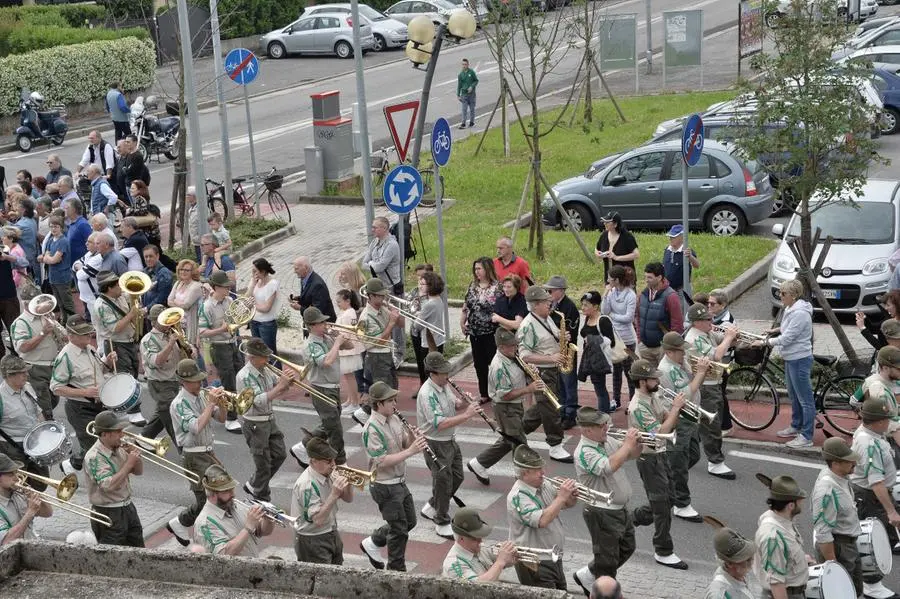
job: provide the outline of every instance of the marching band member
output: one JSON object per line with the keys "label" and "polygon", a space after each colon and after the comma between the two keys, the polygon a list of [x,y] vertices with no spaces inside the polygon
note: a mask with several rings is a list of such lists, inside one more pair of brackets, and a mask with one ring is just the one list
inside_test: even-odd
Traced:
{"label": "marching band member", "polygon": [[[900,526],[900,515],[897,510],[891,492],[896,480],[896,469],[890,445],[885,436],[891,425],[894,412],[890,405],[881,397],[874,398],[870,397],[863,402],[860,412],[862,423],[854,432],[852,446],[852,450],[862,458],[856,465],[849,478],[855,496],[857,513],[860,520],[872,517],[877,518],[884,526],[893,547],[897,542],[896,527]],[[882,577],[879,573],[863,577],[864,594],[869,597],[880,599],[896,595],[882,584]]]}
{"label": "marching band member", "polygon": [[[563,509],[573,507],[577,501],[575,481],[568,479],[556,490],[544,477],[544,460],[537,452],[525,445],[519,445],[513,453],[513,463],[517,479],[507,497],[507,511],[509,527],[509,538],[515,545],[538,549],[549,549],[557,546],[561,553],[564,548],[565,535],[559,515]],[[561,559],[557,561],[541,560],[537,572],[531,571],[521,563],[516,563],[515,568],[520,583],[529,586],[563,590],[567,588]]]}
{"label": "marching band member", "polygon": [[[11,458],[24,463],[23,469],[38,475],[47,477],[50,469],[31,460],[25,452],[22,444],[25,437],[41,420],[41,407],[34,389],[28,381],[29,367],[23,359],[12,354],[8,354],[0,358],[0,373],[4,379],[0,386],[0,450]],[[47,486],[45,483],[34,480],[28,484],[39,491],[43,491]]]}
{"label": "marching band member", "polygon": [[0,454],[0,545],[4,545],[19,539],[33,539],[37,538],[33,530],[33,521],[35,517],[49,518],[53,512],[51,505],[45,502],[36,494],[24,494],[16,491],[16,486],[18,482],[17,473],[24,465],[4,454]]}
{"label": "marching band member", "polygon": [[480,582],[497,582],[504,569],[516,563],[517,554],[515,545],[509,541],[502,543],[495,557],[482,548],[483,539],[491,533],[492,526],[483,521],[475,508],[462,508],[453,516],[451,526],[456,540],[444,560],[442,567],[442,576],[449,578]]}
{"label": "marching band member", "polygon": [[156,405],[156,411],[140,435],[153,439],[164,429],[172,440],[177,439],[171,418],[170,407],[180,388],[176,375],[177,365],[182,356],[176,335],[171,333],[171,327],[160,324],[157,319],[164,309],[163,305],[157,304],[150,307],[149,318],[153,328],[145,334],[140,343],[140,351],[147,381],[147,388]]}
{"label": "marching band member", "polygon": [[[892,415],[887,432],[894,445],[900,447],[900,415],[896,398],[897,385],[900,381],[900,348],[888,345],[878,350],[876,357],[876,371],[867,377],[857,392],[862,397],[873,397],[882,398],[892,411]],[[851,399],[851,403],[858,407],[859,403]]]}
{"label": "marching band member", "polygon": [[298,478],[293,487],[291,503],[291,517],[297,517],[294,540],[294,547],[297,560],[303,562],[343,565],[343,546],[336,520],[339,499],[349,504],[353,499],[353,488],[345,477],[335,473],[337,451],[329,445],[327,441],[317,436],[311,436],[305,444],[309,457],[309,466]]}
{"label": "marching band member", "polygon": [[[362,432],[363,443],[369,458],[368,468],[376,471],[376,480],[369,486],[372,498],[378,506],[385,523],[362,541],[360,547],[375,568],[406,571],[405,552],[409,533],[417,524],[413,498],[405,482],[406,472],[406,460],[424,450],[428,443],[422,435],[417,436],[407,429],[394,413],[398,391],[389,387],[386,383],[379,381],[372,385],[369,391],[372,413]],[[382,556],[381,549],[386,546],[388,551],[387,560]]]}
{"label": "marching band member", "polygon": [[[314,436],[327,436],[330,445],[336,452],[336,464],[346,464],[341,416],[340,385],[340,356],[339,352],[348,337],[343,333],[332,339],[326,332],[329,318],[317,308],[312,306],[303,311],[304,324],[310,333],[302,350],[305,361],[309,366],[309,372],[305,380],[319,393],[333,400],[333,405],[312,394],[312,402],[320,419],[320,424],[313,433]],[[305,468],[309,461],[304,440],[291,447],[291,453]]]}
{"label": "marching band member", "polygon": [[[501,327],[496,330],[494,335],[497,349],[489,367],[488,380],[488,393],[493,402],[493,415],[504,435],[467,463],[467,467],[483,485],[490,484],[488,469],[500,461],[519,444],[527,444],[527,431],[524,420],[523,398],[533,393],[543,391],[545,384],[541,381],[528,381],[524,371],[516,361],[518,343],[514,332]],[[533,418],[529,424],[534,431],[540,423],[540,418]],[[518,440],[514,445],[513,439]]]}
{"label": "marching band member", "polygon": [[[560,351],[560,331],[550,317],[552,296],[543,288],[532,284],[526,291],[525,298],[529,306],[529,312],[523,320],[516,334],[519,345],[519,354],[525,362],[536,366],[547,389],[556,394],[559,389],[559,366],[564,361]],[[573,459],[563,445],[563,430],[559,411],[552,405],[544,392],[535,395],[535,402],[526,412],[524,418],[526,432],[534,431],[542,422],[547,440],[550,458],[561,463],[572,463]]]}
{"label": "marching band member", "polygon": [[[207,379],[207,373],[201,370],[193,359],[182,359],[177,363],[176,374],[182,388],[170,406],[170,413],[176,436],[175,441],[182,450],[182,466],[193,472],[199,477],[203,477],[209,466],[222,464],[213,451],[214,438],[211,423],[213,419],[223,423],[225,419],[225,410],[209,391],[205,399],[199,396],[203,381]],[[206,503],[207,497],[202,484],[190,483],[191,490],[194,494],[194,503],[168,522],[167,528],[183,546],[187,546],[190,541],[189,528],[194,525],[197,518]]]}
{"label": "marching band member", "polygon": [[754,566],[756,576],[763,588],[762,599],[806,599],[805,591],[808,579],[808,566],[811,560],[804,552],[802,538],[793,521],[796,516],[801,513],[801,501],[808,496],[792,477],[784,475],[770,479],[758,474],[759,479],[770,489],[767,501],[769,509],[760,516],[755,536],[756,552]]}
{"label": "marching band member", "polygon": [[128,424],[128,420],[120,420],[114,412],[105,409],[93,420],[94,430],[98,438],[83,458],[87,467],[85,478],[92,510],[105,515],[113,522],[109,527],[92,520],[91,527],[98,543],[136,547],[144,547],[143,530],[136,508],[132,500],[131,475],[139,476],[143,474],[143,462],[140,450],[134,445],[122,447],[123,430]]}
{"label": "marching band member", "polygon": [[46,318],[37,316],[28,311],[29,302],[39,293],[39,289],[25,286],[20,290],[20,298],[24,307],[21,313],[10,326],[10,339],[16,352],[30,367],[28,379],[37,394],[37,399],[45,419],[50,420],[53,416],[53,410],[58,404],[58,398],[50,392],[50,385],[53,361],[61,348],[50,315]]}
{"label": "marching band member", "polygon": [[[691,522],[702,522],[702,518],[691,505],[691,498],[689,486],[689,471],[699,460],[700,455],[699,438],[699,424],[693,418],[683,416],[678,419],[676,427],[676,442],[667,452],[672,488],[673,515]],[[685,354],[687,344],[682,336],[671,330],[663,336],[662,345],[664,356],[659,364],[659,370],[663,373],[659,384],[664,388],[690,396],[695,405],[701,404],[700,390],[709,366],[709,359],[701,358],[697,365],[696,373],[693,374]]]}
{"label": "marching band member", "polygon": [[68,422],[74,430],[81,449],[73,457],[62,462],[61,468],[66,475],[82,469],[83,456],[94,443],[95,439],[86,433],[86,427],[103,409],[100,399],[100,388],[104,381],[104,368],[111,372],[117,357],[115,352],[109,353],[102,359],[98,356],[94,347],[90,345],[94,331],[93,327],[80,315],[72,315],[67,322],[68,342],[57,356],[53,364],[50,391],[65,400],[65,413]]}
{"label": "marching band member", "polygon": [[855,468],[860,456],[841,438],[830,438],[825,441],[822,447],[822,456],[827,466],[821,470],[817,478],[810,503],[813,515],[814,539],[819,563],[826,560],[836,561],[844,567],[853,580],[857,596],[863,594],[862,566],[855,539],[861,534],[860,521],[855,508],[854,495],[848,478]]}
{"label": "marching band member", "polygon": [[241,344],[240,350],[246,357],[246,363],[237,376],[237,391],[240,392],[247,388],[253,389],[254,393],[253,405],[243,414],[243,433],[251,453],[255,470],[250,480],[244,483],[243,490],[258,500],[271,501],[270,479],[278,472],[286,457],[286,450],[283,434],[276,423],[272,406],[273,401],[284,396],[290,388],[294,372],[286,369],[281,376],[277,376],[266,367],[273,352],[260,338],[252,338]]}
{"label": "marching band member", "polygon": [[[638,508],[633,513],[634,525],[641,526],[653,524],[655,529],[653,543],[655,551],[654,558],[657,563],[677,569],[687,569],[688,565],[675,554],[673,541],[670,533],[671,525],[671,504],[669,490],[669,463],[666,457],[666,444],[658,444],[656,448],[644,447],[637,466],[649,503]],[[671,408],[667,409],[658,394],[662,373],[646,360],[640,359],[633,362],[629,373],[637,388],[629,406],[628,425],[642,432],[669,434],[675,429],[684,401],[683,394],[679,394],[672,402]]]}
{"label": "marching band member", "polygon": [[[225,318],[228,307],[233,301],[229,294],[233,282],[224,271],[217,270],[208,277],[208,282],[212,287],[212,294],[202,302],[199,318],[199,338],[209,342],[211,360],[216,369],[223,388],[231,392],[236,392],[236,376],[243,364],[234,342],[234,333],[230,330]],[[230,410],[226,414],[226,430],[239,435],[242,429],[236,413]]]}
{"label": "marching band member", "polygon": [[[379,278],[370,278],[364,286],[368,300],[360,315],[359,321],[364,327],[366,336],[377,337],[385,341],[392,339],[394,327],[404,327],[404,321],[396,307],[386,303],[389,290]],[[397,374],[391,347],[382,347],[363,342],[366,349],[364,361],[365,375],[370,384],[380,380],[386,383],[392,388],[398,388]],[[365,419],[358,409],[352,416],[362,426]],[[361,408],[367,415],[371,411],[368,405]]]}
{"label": "marching band member", "polygon": [[[426,453],[425,460],[432,475],[432,496],[420,511],[422,516],[434,522],[436,534],[442,537],[452,539],[453,535],[450,524],[449,509],[450,500],[456,493],[464,478],[461,451],[454,438],[454,429],[477,414],[478,404],[455,398],[448,384],[450,363],[440,352],[429,352],[426,356],[424,366],[429,378],[420,388],[417,395],[417,423],[438,461],[433,460],[430,453]],[[456,410],[463,407],[464,411],[458,414]]]}
{"label": "marching band member", "polygon": [[[728,480],[734,480],[737,476],[725,463],[725,457],[722,448],[722,418],[724,410],[724,402],[721,387],[723,373],[717,370],[716,376],[710,376],[708,370],[700,388],[700,404],[703,409],[716,414],[712,422],[701,421],[699,428],[703,448],[708,460],[707,471],[714,476]],[[737,328],[729,327],[724,335],[712,332],[712,316],[705,305],[697,303],[689,308],[687,318],[691,325],[684,336],[689,354],[697,358],[707,358],[711,361],[720,363],[737,338],[739,332]]]}
{"label": "marching band member", "polygon": [[574,573],[575,580],[587,596],[595,579],[602,576],[616,577],[617,571],[634,553],[636,546],[633,520],[626,507],[632,491],[623,467],[628,460],[637,459],[642,453],[643,446],[637,429],[629,429],[623,442],[607,436],[611,419],[609,415],[591,407],[580,407],[576,415],[576,423],[580,427],[582,436],[575,452],[575,471],[579,483],[594,490],[612,494],[610,504],[584,507],[583,516],[591,537],[594,560]]}
{"label": "marching band member", "polygon": [[244,504],[234,502],[234,489],[237,483],[220,464],[212,464],[205,471],[201,480],[205,493],[205,502],[197,517],[194,530],[193,541],[207,552],[216,555],[226,555],[250,557],[259,557],[258,542],[259,537],[271,535],[275,524],[270,518],[265,518],[263,509],[258,505],[249,508]]}
{"label": "marching band member", "polygon": [[723,527],[717,530],[713,538],[714,549],[719,562],[718,567],[703,599],[756,599],[750,590],[748,583],[748,576],[753,566],[753,561],[756,550],[755,543],[729,528]]}

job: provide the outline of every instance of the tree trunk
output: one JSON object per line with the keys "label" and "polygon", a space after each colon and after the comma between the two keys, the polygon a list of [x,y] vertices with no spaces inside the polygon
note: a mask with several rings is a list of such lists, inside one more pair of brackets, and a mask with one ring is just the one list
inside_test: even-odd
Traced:
{"label": "tree trunk", "polygon": [[583,117],[585,124],[591,124],[593,119],[591,87],[592,58],[593,54],[591,50],[587,50],[587,65],[585,81],[584,83],[585,87]]}
{"label": "tree trunk", "polygon": [[543,261],[545,257],[544,250],[544,245],[541,203],[541,163],[539,119],[536,97],[531,100],[532,108],[532,123],[533,155],[532,159],[533,177],[533,193],[532,226],[535,232],[536,242],[536,256],[539,261]]}
{"label": "tree trunk", "polygon": [[501,79],[501,127],[503,142],[504,157],[509,158],[511,154],[509,125],[507,113],[507,104],[508,100],[507,85],[505,79]]}

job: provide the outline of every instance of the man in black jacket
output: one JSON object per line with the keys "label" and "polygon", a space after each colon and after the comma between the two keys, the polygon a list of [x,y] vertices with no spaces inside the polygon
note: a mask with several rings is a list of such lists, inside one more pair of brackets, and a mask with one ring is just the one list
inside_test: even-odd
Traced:
{"label": "man in black jacket", "polygon": [[127,142],[126,154],[122,156],[121,162],[124,176],[125,192],[130,201],[130,187],[132,182],[139,179],[148,185],[150,184],[150,177],[149,170],[140,152],[138,138],[134,135],[129,135],[125,138]]}
{"label": "man in black jacket", "polygon": [[[566,295],[567,283],[565,278],[557,275],[550,278],[543,286],[550,294],[553,303],[550,317],[562,332],[560,312],[564,315],[566,323],[565,330],[568,334],[570,343],[577,344],[577,337],[580,320],[580,311],[573,301]],[[578,407],[578,390],[577,367],[573,367],[571,372],[565,373],[560,370],[559,383],[560,398],[562,405],[560,412],[563,427],[566,431],[575,425],[575,418]],[[577,356],[572,351],[572,363],[577,366]]]}
{"label": "man in black jacket", "polygon": [[301,281],[301,291],[299,296],[291,296],[291,307],[302,312],[311,305],[317,308],[328,318],[328,322],[336,322],[336,315],[327,285],[320,275],[313,270],[308,257],[300,256],[293,263],[294,271]]}

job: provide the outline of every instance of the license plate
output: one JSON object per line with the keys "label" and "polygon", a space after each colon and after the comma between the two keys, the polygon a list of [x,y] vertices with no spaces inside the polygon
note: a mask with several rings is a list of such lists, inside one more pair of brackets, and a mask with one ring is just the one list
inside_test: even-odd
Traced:
{"label": "license plate", "polygon": [[827,299],[840,299],[841,295],[841,291],[834,289],[822,289],[823,296]]}

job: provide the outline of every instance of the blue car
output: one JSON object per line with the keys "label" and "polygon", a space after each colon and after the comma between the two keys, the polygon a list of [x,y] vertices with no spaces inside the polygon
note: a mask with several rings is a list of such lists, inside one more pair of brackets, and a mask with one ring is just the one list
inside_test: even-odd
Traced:
{"label": "blue car", "polygon": [[874,69],[872,82],[883,100],[884,108],[880,124],[881,134],[888,135],[896,133],[900,124],[900,77],[895,72],[882,68]]}

